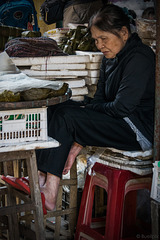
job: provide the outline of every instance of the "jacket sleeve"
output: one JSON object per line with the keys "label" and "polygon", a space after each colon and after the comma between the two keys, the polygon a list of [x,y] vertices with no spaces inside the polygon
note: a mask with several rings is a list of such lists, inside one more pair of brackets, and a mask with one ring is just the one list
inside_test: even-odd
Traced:
{"label": "jacket sleeve", "polygon": [[[99,88],[96,93],[93,101],[93,105],[92,109],[96,111],[102,112],[115,117],[122,118],[130,115],[136,108],[140,103],[143,98],[143,96],[144,92],[154,70],[153,65],[150,60],[145,57],[141,54],[140,53],[136,53],[133,57],[130,58],[125,66],[121,76],[117,76],[122,78],[116,80],[120,83],[115,97],[113,101],[109,102],[105,102],[103,95],[104,90],[102,91],[103,86],[104,88],[104,82],[100,80]],[[100,92],[102,93],[102,97],[100,99]],[[153,80],[154,82],[154,77]]]}
{"label": "jacket sleeve", "polygon": [[91,104],[97,103],[100,102],[105,102],[105,90],[104,92],[105,88],[105,80],[106,82],[105,75],[105,66],[106,62],[104,58],[103,58],[100,68],[100,73],[99,80],[97,84],[97,89],[94,96],[93,101],[92,99]]}

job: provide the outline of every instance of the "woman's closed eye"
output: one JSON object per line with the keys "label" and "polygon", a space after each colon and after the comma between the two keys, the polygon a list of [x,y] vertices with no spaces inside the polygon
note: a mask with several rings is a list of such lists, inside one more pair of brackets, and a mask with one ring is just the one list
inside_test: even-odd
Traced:
{"label": "woman's closed eye", "polygon": [[105,42],[106,44],[108,39],[105,37],[106,38],[102,37],[104,38],[94,39],[96,45],[101,43],[102,44],[103,43],[104,44]]}

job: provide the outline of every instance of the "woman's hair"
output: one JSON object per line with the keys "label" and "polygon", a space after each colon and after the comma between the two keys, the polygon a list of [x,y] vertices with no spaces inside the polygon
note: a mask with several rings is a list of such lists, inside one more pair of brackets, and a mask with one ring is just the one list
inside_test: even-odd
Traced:
{"label": "woman's hair", "polygon": [[118,30],[119,32],[124,25],[128,30],[130,34],[131,33],[130,24],[130,19],[122,8],[116,5],[112,4],[107,4],[106,6],[98,10],[91,18],[89,22],[88,29],[90,30],[92,26],[94,26],[103,31],[111,32],[119,37]]}

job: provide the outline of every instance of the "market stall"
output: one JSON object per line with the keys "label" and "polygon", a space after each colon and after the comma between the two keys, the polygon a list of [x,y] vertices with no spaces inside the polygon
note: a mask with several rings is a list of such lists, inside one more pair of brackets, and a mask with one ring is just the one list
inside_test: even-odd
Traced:
{"label": "market stall", "polygon": [[[85,100],[84,99],[85,96],[93,96],[96,89],[96,86],[99,75],[99,68],[102,57],[102,55],[98,52],[77,51],[73,54],[66,56],[35,57],[14,57],[13,61],[18,68],[25,74],[30,77],[45,80],[59,81],[63,83],[67,83],[72,91],[72,96],[68,91],[66,96],[77,101]],[[142,40],[147,41],[147,44],[151,44],[151,46],[156,53],[156,93],[155,124],[154,147],[153,156],[154,164],[156,164],[155,172],[158,171],[159,173],[159,167],[158,163],[160,159],[160,98],[159,94],[160,90],[160,48],[160,38],[159,40],[160,32],[160,3],[156,0],[156,12],[156,25],[154,20],[154,26],[151,30],[152,39],[146,37]],[[152,207],[152,235],[156,237],[153,239],[159,239],[160,230],[159,225],[159,208],[160,210],[159,201],[159,196],[160,194],[158,190],[158,174],[156,180],[152,186],[154,189],[154,198],[152,194],[151,209]],[[23,108],[30,107],[39,107],[39,101],[33,101],[23,104]],[[21,108],[19,103],[14,104],[8,104],[9,109],[13,109],[14,107]],[[1,110],[5,110],[7,104],[0,103]],[[58,97],[59,101],[65,101],[66,95],[62,96],[63,97]],[[50,104],[56,104],[57,102],[55,98],[50,100]],[[48,101],[44,100],[42,105],[48,106]]]}

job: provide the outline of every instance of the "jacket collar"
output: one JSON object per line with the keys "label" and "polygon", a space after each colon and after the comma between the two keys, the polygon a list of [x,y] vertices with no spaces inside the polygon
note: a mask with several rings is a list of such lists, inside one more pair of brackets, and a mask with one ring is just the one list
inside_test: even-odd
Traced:
{"label": "jacket collar", "polygon": [[117,55],[118,58],[120,58],[127,54],[127,55],[130,54],[131,51],[134,51],[135,47],[136,47],[143,42],[141,40],[137,33],[133,33],[128,39],[124,47]]}

